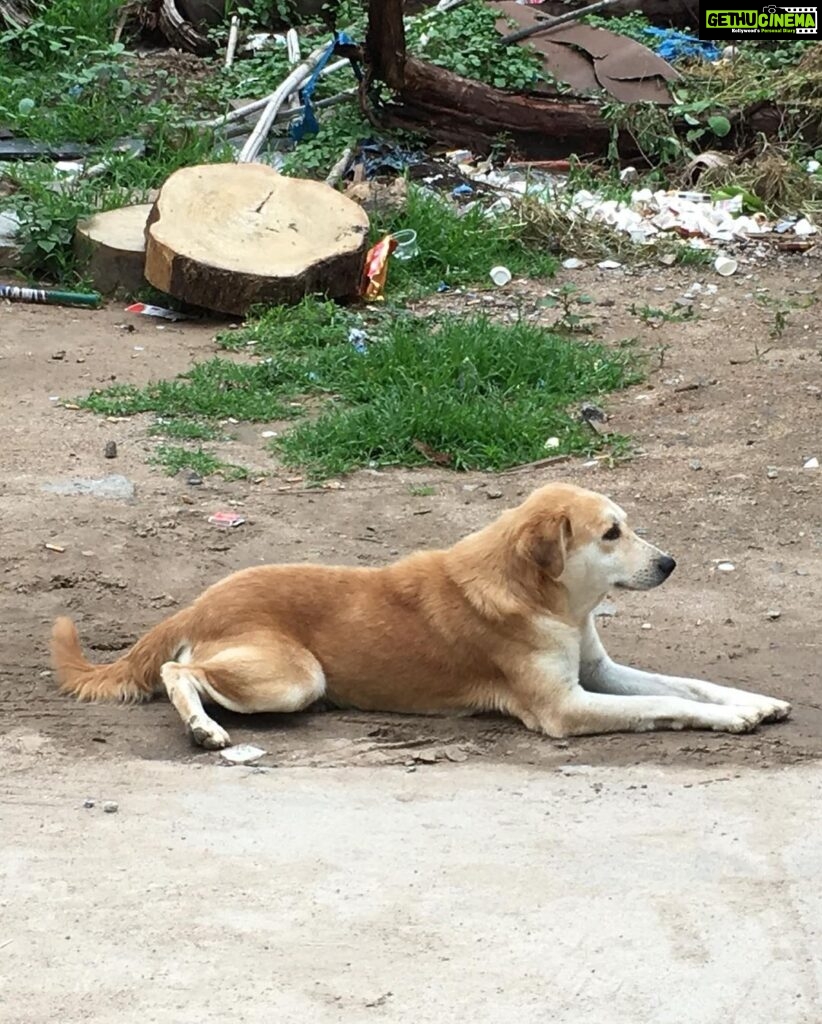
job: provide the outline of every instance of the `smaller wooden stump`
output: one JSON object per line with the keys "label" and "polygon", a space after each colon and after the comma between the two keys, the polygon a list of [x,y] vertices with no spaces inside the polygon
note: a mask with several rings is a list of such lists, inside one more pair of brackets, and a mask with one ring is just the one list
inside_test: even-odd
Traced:
{"label": "smaller wooden stump", "polygon": [[109,295],[122,292],[132,294],[145,285],[144,273],[145,251],[145,231],[147,220],[152,208],[152,204],[141,204],[107,211],[78,222],[75,234],[75,249],[82,269],[88,274],[96,289],[103,294]]}

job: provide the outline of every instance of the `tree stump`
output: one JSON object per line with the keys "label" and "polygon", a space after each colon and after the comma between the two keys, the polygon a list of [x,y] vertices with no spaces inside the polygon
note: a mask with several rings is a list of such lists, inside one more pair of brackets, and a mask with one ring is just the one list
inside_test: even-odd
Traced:
{"label": "tree stump", "polygon": [[100,213],[77,223],[75,235],[75,249],[82,267],[89,276],[97,290],[108,295],[119,292],[132,293],[144,286],[145,232],[147,220],[152,208],[152,204],[140,204]]}
{"label": "tree stump", "polygon": [[145,275],[150,284],[184,302],[228,314],[243,315],[256,303],[293,304],[307,294],[321,293],[331,298],[351,297],[358,294],[368,242],[369,216],[355,203],[321,182],[285,177],[266,165],[228,163],[182,168],[170,176],[161,189],[147,222]]}

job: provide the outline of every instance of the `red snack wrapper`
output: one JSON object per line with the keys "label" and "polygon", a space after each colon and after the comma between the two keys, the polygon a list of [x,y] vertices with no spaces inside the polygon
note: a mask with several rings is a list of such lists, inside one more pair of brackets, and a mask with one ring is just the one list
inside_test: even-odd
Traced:
{"label": "red snack wrapper", "polygon": [[386,284],[389,257],[398,244],[391,234],[383,238],[370,249],[366,257],[361,294],[367,300],[373,301],[381,299]]}

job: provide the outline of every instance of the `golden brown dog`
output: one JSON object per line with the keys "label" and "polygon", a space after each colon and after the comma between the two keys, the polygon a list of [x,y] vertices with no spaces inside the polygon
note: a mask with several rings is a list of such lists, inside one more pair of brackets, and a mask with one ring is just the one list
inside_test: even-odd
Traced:
{"label": "golden brown dog", "polygon": [[488,526],[445,550],[419,552],[386,567],[375,569],[305,565],[276,565],[244,569],[211,586],[191,605],[156,626],[115,664],[94,666],[84,659],[73,622],[58,618],[53,631],[53,660],[62,689],[84,699],[142,700],[164,689],[196,743],[214,749],[230,744],[228,733],[205,713],[202,699],[241,713],[299,711],[324,696],[337,705],[370,710],[433,714],[499,711],[519,718],[528,728],[556,737],[616,731],[698,728],[744,733],[764,721],[786,718],[791,706],[784,701],[693,679],[664,676],[619,666],[607,656],[596,631],[593,611],[610,588],[651,589],[665,581],[676,565],[673,559],[637,536],[627,525],[625,513],[607,497],[567,484],[548,484]]}

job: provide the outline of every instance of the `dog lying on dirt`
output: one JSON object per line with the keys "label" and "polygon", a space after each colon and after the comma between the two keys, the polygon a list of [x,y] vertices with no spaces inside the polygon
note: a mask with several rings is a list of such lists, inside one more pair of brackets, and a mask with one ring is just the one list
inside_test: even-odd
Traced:
{"label": "dog lying on dirt", "polygon": [[609,589],[645,590],[663,584],[675,567],[675,560],[638,537],[627,525],[625,512],[606,497],[568,484],[548,484],[488,526],[444,550],[418,552],[384,568],[274,565],[244,569],[211,586],[191,605],[156,626],[114,664],[94,666],[83,658],[75,625],[65,617],[55,621],[52,642],[53,661],[62,689],[84,700],[113,699],[136,702],[164,689],[196,744],[213,749],[229,746],[229,735],[204,710],[202,700],[242,713],[300,711],[323,697],[341,707],[420,714],[465,714],[493,710],[516,717],[528,728],[556,738],[605,732],[695,728],[740,733],[788,716],[791,705],[777,699],[693,679],[665,676],[620,666],[609,658],[597,634],[593,611]]}

